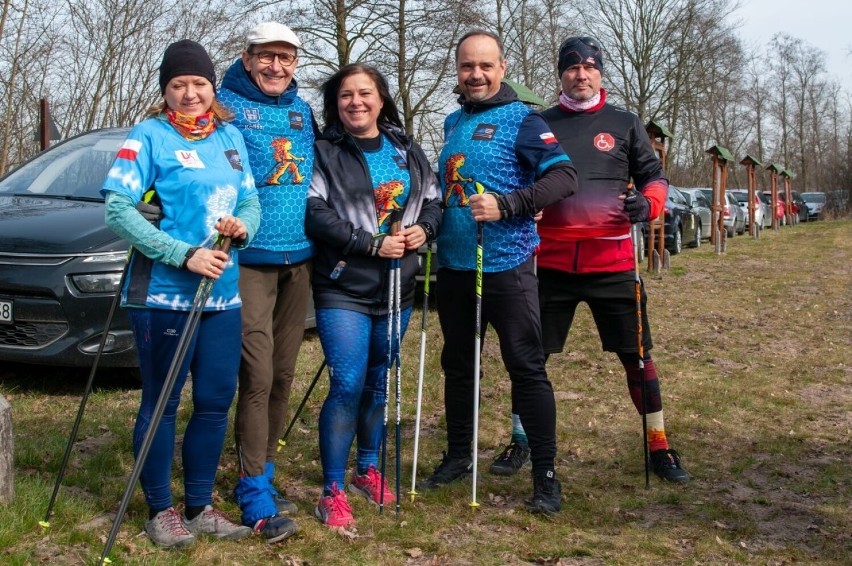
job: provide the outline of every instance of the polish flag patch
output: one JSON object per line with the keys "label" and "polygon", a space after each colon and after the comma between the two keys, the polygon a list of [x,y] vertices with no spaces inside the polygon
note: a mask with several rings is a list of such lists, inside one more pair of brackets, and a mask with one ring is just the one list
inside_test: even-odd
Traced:
{"label": "polish flag patch", "polygon": [[131,161],[135,161],[138,154],[142,146],[142,141],[131,139],[126,139],[117,154],[117,158],[125,159]]}
{"label": "polish flag patch", "polygon": [[552,132],[546,132],[539,135],[540,139],[546,144],[552,144],[557,143],[557,140],[555,136]]}

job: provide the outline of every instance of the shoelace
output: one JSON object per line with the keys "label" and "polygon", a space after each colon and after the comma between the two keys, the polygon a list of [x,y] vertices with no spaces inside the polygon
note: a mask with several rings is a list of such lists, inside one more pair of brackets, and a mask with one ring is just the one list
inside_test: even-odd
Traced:
{"label": "shoelace", "polygon": [[333,490],[330,498],[329,507],[335,512],[345,514],[351,514],[351,508],[345,495],[341,490]]}
{"label": "shoelace", "polygon": [[376,494],[381,494],[383,490],[386,500],[391,493],[386,481],[383,484],[381,474],[372,467],[368,469],[367,474],[368,481],[372,492]]}
{"label": "shoelace", "polygon": [[160,522],[164,529],[170,533],[175,535],[190,534],[186,528],[179,514],[172,508],[168,510],[165,514],[161,513],[158,517],[158,522]]}

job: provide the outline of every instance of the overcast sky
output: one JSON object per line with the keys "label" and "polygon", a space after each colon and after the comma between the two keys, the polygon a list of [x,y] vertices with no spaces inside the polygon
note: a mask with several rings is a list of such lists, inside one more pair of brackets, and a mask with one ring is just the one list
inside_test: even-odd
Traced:
{"label": "overcast sky", "polygon": [[740,0],[741,6],[733,15],[733,19],[743,21],[739,31],[740,37],[751,45],[764,52],[769,41],[775,33],[784,32],[826,52],[828,73],[842,84],[848,92],[852,92],[852,1],[846,0]]}

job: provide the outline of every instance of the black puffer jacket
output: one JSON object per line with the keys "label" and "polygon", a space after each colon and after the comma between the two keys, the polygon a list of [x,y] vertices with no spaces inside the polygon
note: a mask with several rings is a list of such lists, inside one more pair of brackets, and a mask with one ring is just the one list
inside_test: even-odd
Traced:
{"label": "black puffer jacket", "polygon": [[[378,231],[373,185],[365,158],[353,138],[347,133],[333,127],[327,129],[315,144],[314,171],[309,193],[305,230],[318,247],[314,260],[313,283],[314,300],[316,308],[344,308],[372,315],[387,314],[388,286],[388,260],[371,254],[371,239]],[[410,193],[402,221],[403,226],[418,224],[428,225],[427,233],[438,234],[442,215],[438,182],[423,150],[398,128],[380,123],[379,128],[407,158],[411,182]],[[416,251],[407,251],[401,261],[401,307],[406,308],[413,303],[416,275],[419,269]],[[336,278],[332,279],[331,274],[342,261],[346,265]]]}

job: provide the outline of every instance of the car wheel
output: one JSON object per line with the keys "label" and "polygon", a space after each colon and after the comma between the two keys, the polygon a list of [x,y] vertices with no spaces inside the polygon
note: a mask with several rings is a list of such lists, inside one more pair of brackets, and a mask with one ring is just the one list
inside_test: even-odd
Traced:
{"label": "car wheel", "polygon": [[695,239],[691,247],[695,248],[699,248],[701,244],[702,232],[702,226],[700,222],[699,222],[696,227]]}
{"label": "car wheel", "polygon": [[726,230],[728,238],[733,238],[735,235],[735,230],[733,226],[729,227],[731,228],[726,227]]}
{"label": "car wheel", "polygon": [[671,255],[676,255],[682,252],[682,230],[679,225],[674,232],[674,240],[672,248],[670,251]]}

